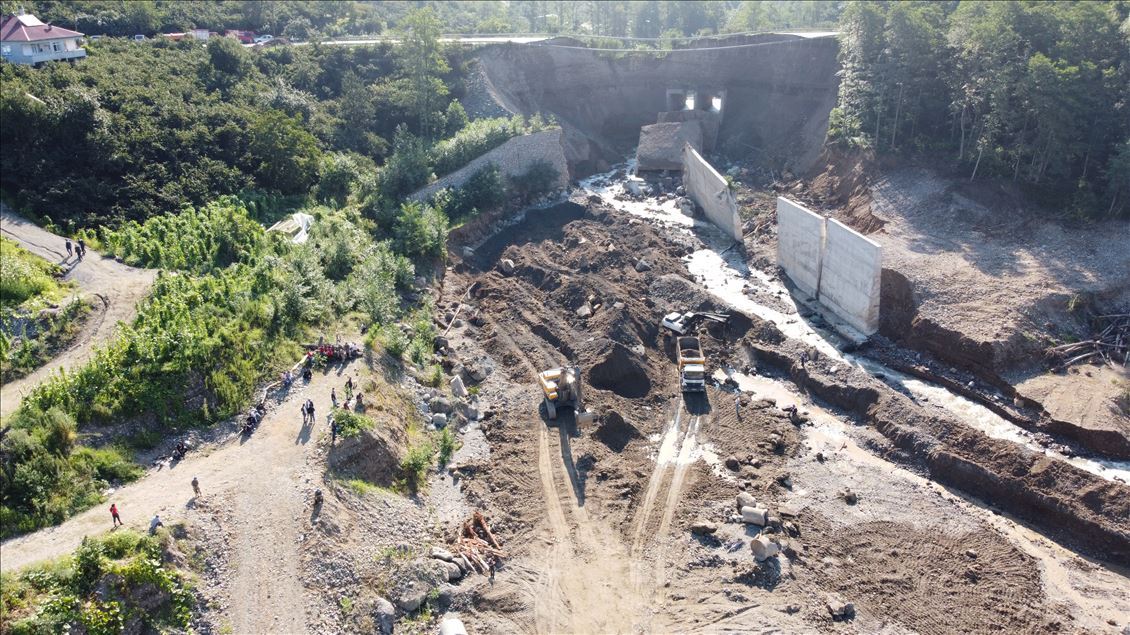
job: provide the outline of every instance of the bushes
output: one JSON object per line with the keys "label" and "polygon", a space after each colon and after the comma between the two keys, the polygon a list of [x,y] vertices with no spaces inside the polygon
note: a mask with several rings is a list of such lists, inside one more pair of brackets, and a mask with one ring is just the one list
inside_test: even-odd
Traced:
{"label": "bushes", "polygon": [[261,225],[250,219],[247,208],[234,198],[226,197],[197,209],[185,208],[179,213],[151,217],[143,225],[132,220],[118,229],[104,232],[103,245],[106,250],[123,259],[128,265],[188,271],[199,273],[225,267],[237,262],[249,262],[262,252],[265,242],[265,233]]}
{"label": "bushes", "polygon": [[348,438],[356,436],[363,431],[372,430],[375,425],[374,421],[368,417],[354,412],[348,409],[335,409],[333,414],[334,420],[337,425],[339,437]]}
{"label": "bushes", "polygon": [[460,187],[453,190],[444,190],[436,196],[436,206],[441,207],[452,222],[458,223],[482,211],[490,210],[500,206],[506,201],[506,186],[499,167],[492,163],[475,173]]}
{"label": "bushes", "polygon": [[557,181],[560,175],[551,164],[543,160],[539,160],[532,163],[529,169],[523,174],[510,177],[510,185],[514,193],[524,201],[548,191]]}
{"label": "bushes", "polygon": [[527,120],[519,115],[509,118],[479,119],[471,122],[448,139],[438,142],[430,153],[430,160],[436,174],[442,176],[451,173],[467,164],[473,159],[501,145],[511,138],[540,131],[550,127],[544,120],[537,116]]}
{"label": "bushes", "polygon": [[427,471],[431,465],[435,450],[430,441],[426,439],[411,446],[401,464],[401,470],[410,488],[415,491],[424,480]]}
{"label": "bushes", "polygon": [[[160,540],[123,528],[113,533],[95,538],[85,538],[72,556],[15,573],[5,573],[0,588],[0,607],[4,633],[21,634],[65,632],[80,629],[91,634],[115,634],[123,632],[126,622],[140,617],[140,622],[154,632],[187,628],[191,620],[193,597],[181,575],[162,565]],[[141,607],[133,599],[140,590],[148,601],[160,597],[160,605]]]}
{"label": "bushes", "polygon": [[60,288],[54,277],[59,271],[58,267],[29,252],[14,242],[5,238],[0,238],[0,306],[10,308],[42,295],[56,295]]}
{"label": "bushes", "polygon": [[448,229],[448,221],[443,212],[434,206],[414,201],[401,204],[401,213],[395,222],[393,230],[398,250],[410,257],[440,257],[444,252]]}

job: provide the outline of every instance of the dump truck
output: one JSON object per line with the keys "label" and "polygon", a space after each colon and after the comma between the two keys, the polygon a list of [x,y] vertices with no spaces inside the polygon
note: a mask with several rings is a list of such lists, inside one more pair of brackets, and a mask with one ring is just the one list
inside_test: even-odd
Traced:
{"label": "dump truck", "polygon": [[680,375],[681,391],[686,392],[705,392],[706,388],[705,358],[703,354],[699,338],[694,336],[681,336],[677,338],[676,349],[677,361]]}
{"label": "dump truck", "polygon": [[577,425],[591,423],[595,418],[594,413],[585,412],[583,404],[581,382],[581,370],[578,366],[549,369],[538,374],[538,378],[543,394],[545,408],[548,419],[556,420],[559,408],[569,407],[573,409]]}

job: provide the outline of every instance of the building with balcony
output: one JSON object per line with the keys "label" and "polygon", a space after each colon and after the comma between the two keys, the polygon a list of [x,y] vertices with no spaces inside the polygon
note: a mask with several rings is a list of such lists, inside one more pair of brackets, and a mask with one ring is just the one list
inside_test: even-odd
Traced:
{"label": "building with balcony", "polygon": [[19,64],[38,65],[44,62],[79,59],[86,56],[86,50],[80,46],[82,33],[44,23],[32,15],[6,15],[0,25],[0,56],[6,62]]}

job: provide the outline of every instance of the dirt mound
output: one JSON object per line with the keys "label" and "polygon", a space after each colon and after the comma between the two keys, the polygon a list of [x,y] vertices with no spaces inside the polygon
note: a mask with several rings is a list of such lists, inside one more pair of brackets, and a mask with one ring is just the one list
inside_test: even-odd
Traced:
{"label": "dirt mound", "polygon": [[610,391],[625,398],[638,398],[647,396],[652,386],[646,367],[646,360],[621,344],[613,342],[599,358],[599,362],[595,363],[588,371],[588,383],[595,388]]}
{"label": "dirt mound", "polygon": [[815,569],[828,588],[852,599],[859,610],[884,616],[920,633],[982,632],[990,628],[1007,632],[1030,632],[1045,624],[1045,615],[1038,608],[1044,601],[1039,569],[1031,557],[1019,551],[1000,536],[989,531],[959,535],[949,535],[898,523],[878,521],[832,530],[833,539],[813,556],[829,565]]}
{"label": "dirt mound", "polygon": [[825,146],[814,167],[809,173],[807,183],[797,183],[792,189],[806,202],[812,203],[821,208],[833,208],[832,216],[866,235],[881,230],[886,222],[872,214],[870,187],[870,175],[876,172],[874,154],[868,150],[846,150],[831,146]]}
{"label": "dirt mound", "polygon": [[593,433],[593,437],[616,452],[621,452],[631,441],[644,438],[637,428],[623,418],[618,412],[613,411],[603,415],[601,424]]}
{"label": "dirt mound", "polygon": [[328,455],[328,463],[332,470],[339,475],[349,478],[359,478],[368,482],[382,486],[390,486],[399,475],[400,465],[407,449],[407,437],[403,430],[387,426],[377,426],[372,430],[363,431],[355,437],[339,439]]}

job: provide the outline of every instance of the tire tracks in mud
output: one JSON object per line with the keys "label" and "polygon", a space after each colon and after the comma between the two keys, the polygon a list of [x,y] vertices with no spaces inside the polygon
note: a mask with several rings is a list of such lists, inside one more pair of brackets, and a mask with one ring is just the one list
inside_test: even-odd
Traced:
{"label": "tire tracks in mud", "polygon": [[[639,596],[647,598],[648,613],[640,616],[647,631],[652,614],[650,607],[662,604],[656,596],[666,581],[666,567],[669,542],[666,538],[680,501],[688,469],[692,465],[698,443],[698,433],[702,417],[688,413],[682,398],[674,400],[674,413],[668,415],[668,423],[659,447],[656,463],[635,520],[631,550],[633,587]],[[647,558],[647,548],[654,543],[655,547],[652,558]],[[657,509],[656,503],[664,492],[662,509]],[[652,521],[658,511],[658,526]]]}

